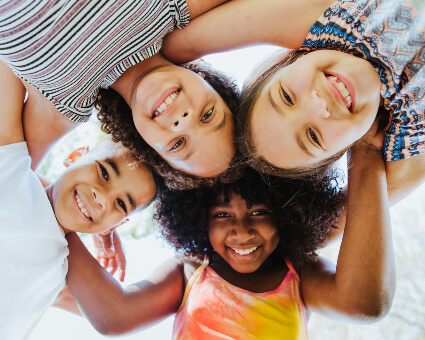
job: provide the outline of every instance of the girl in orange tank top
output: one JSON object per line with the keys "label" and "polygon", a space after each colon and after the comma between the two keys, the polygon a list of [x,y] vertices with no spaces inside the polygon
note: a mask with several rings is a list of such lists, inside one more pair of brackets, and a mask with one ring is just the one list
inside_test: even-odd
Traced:
{"label": "girl in orange tank top", "polygon": [[68,237],[70,253],[67,282],[80,307],[96,329],[103,334],[122,334],[150,324],[171,314],[175,314],[172,339],[307,339],[306,313],[313,311],[341,320],[369,323],[380,319],[389,311],[395,289],[395,275],[389,219],[384,162],[381,157],[373,157],[359,149],[352,157],[356,159],[349,171],[348,206],[344,234],[337,267],[313,253],[317,248],[324,245],[327,237],[341,211],[342,195],[327,180],[311,183],[268,177],[267,181],[257,172],[247,170],[244,177],[234,183],[187,191],[163,191],[159,193],[156,217],[164,237],[176,247],[178,255],[164,263],[147,279],[126,288],[121,287],[91,256],[75,234]]}

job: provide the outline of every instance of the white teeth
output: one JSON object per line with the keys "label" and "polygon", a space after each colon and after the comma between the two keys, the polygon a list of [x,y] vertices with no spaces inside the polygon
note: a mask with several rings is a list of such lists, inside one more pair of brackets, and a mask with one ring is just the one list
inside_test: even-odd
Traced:
{"label": "white teeth", "polygon": [[337,88],[344,100],[345,104],[348,107],[346,108],[350,108],[352,101],[348,91],[344,84],[335,77],[334,76],[330,76],[329,79],[335,82]]}
{"label": "white teeth", "polygon": [[155,109],[154,114],[154,118],[158,113],[162,113],[174,100],[177,96],[179,91],[179,89],[171,94],[165,99],[163,103],[160,104],[158,108]]}
{"label": "white teeth", "polygon": [[91,218],[91,217],[88,212],[83,203],[78,194],[75,195],[77,203],[77,204],[81,211],[87,218]]}
{"label": "white teeth", "polygon": [[255,251],[258,247],[252,247],[254,248],[246,249],[239,249],[231,248],[233,251],[240,255],[247,255]]}

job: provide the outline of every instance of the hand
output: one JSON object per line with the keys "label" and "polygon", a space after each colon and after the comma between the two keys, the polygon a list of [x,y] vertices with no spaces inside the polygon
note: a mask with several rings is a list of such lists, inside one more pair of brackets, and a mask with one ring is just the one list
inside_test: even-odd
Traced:
{"label": "hand", "polygon": [[126,261],[125,256],[119,236],[116,231],[112,231],[107,235],[93,235],[94,252],[95,252],[94,256],[101,265],[112,275],[114,275],[118,269],[118,277],[121,282],[124,281],[126,265]]}
{"label": "hand", "polygon": [[375,120],[368,132],[365,135],[361,140],[364,145],[369,148],[374,150],[378,150],[380,151],[383,149],[385,137],[385,133],[384,130],[379,128],[379,121],[380,120],[376,119]]}

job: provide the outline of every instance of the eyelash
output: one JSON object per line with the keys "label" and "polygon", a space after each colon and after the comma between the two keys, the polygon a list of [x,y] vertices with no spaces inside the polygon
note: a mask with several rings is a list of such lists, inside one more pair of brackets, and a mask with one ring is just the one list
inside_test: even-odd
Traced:
{"label": "eyelash", "polygon": [[103,178],[107,181],[109,180],[109,176],[108,172],[104,166],[102,164],[98,163],[100,167],[101,171],[101,174]]}
{"label": "eyelash", "polygon": [[[107,169],[100,163],[98,163],[99,166],[101,171],[101,175],[107,182],[109,179],[109,175]],[[117,203],[125,212],[127,215],[127,209],[125,204],[121,199],[117,199]]]}
{"label": "eyelash", "polygon": [[121,199],[117,199],[117,202],[118,204],[125,212],[127,215],[127,209],[125,204]]}
{"label": "eyelash", "polygon": [[322,148],[322,147],[316,135],[312,130],[311,128],[308,128],[308,132],[311,138],[315,144],[321,148]]}
{"label": "eyelash", "polygon": [[169,147],[169,151],[175,151],[182,145],[184,141],[184,137],[180,138],[170,149]]}
{"label": "eyelash", "polygon": [[[253,216],[264,216],[269,214],[270,212],[266,210],[255,210],[250,214]],[[255,214],[255,213],[259,213],[260,214]]]}
{"label": "eyelash", "polygon": [[[201,117],[201,121],[206,121],[206,120],[210,121],[214,118],[215,114],[215,107],[213,107],[213,108],[209,110]],[[210,115],[206,118],[204,118],[204,117],[209,114]]]}
{"label": "eyelash", "polygon": [[231,216],[227,213],[223,212],[220,212],[213,215],[213,217],[217,218],[222,218],[229,217]]}
{"label": "eyelash", "polygon": [[294,104],[291,98],[285,90],[281,87],[281,90],[283,98],[282,99],[284,98],[285,99],[284,102],[285,102],[285,100],[288,102],[290,106],[294,105]]}

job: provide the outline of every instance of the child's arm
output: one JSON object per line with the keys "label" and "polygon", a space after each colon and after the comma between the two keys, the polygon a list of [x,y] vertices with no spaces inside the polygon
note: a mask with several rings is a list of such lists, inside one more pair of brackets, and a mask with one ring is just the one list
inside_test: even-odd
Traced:
{"label": "child's arm", "polygon": [[66,133],[70,131],[78,125],[78,123],[72,122],[61,114],[49,100],[45,97],[36,89],[28,83],[23,82],[28,93],[28,97],[25,103],[23,114],[23,126],[25,134],[25,139],[28,145],[28,149],[32,160],[31,167],[34,170],[52,145],[61,137]]}
{"label": "child's arm", "polygon": [[309,30],[314,23],[333,1],[325,0],[300,0],[296,1],[282,0],[232,0],[202,15],[198,18],[190,22],[184,30],[175,30],[164,38],[161,51],[166,58],[176,63],[182,63],[194,60],[207,54],[226,51],[256,44],[270,44],[290,48],[299,48],[303,42]]}
{"label": "child's arm", "polygon": [[391,205],[395,204],[411,193],[423,183],[425,179],[425,154],[421,154],[413,157],[397,161],[385,162],[387,177],[387,182]]}
{"label": "child's arm", "polygon": [[182,299],[184,290],[183,265],[175,258],[169,260],[162,264],[148,279],[124,288],[108,273],[98,263],[91,255],[75,233],[68,233],[67,237],[70,253],[68,258],[69,266],[67,277],[67,283],[82,312],[89,320],[96,330],[103,334],[122,334],[153,323],[177,311]]}
{"label": "child's arm", "polygon": [[371,322],[383,317],[389,312],[395,290],[395,267],[393,254],[384,162],[382,156],[356,149],[353,164],[349,171],[347,220],[336,269],[334,265],[321,259],[303,269],[301,273],[301,284],[303,297],[308,308],[312,311],[319,312],[330,317],[360,322]]}
{"label": "child's arm", "polygon": [[15,75],[11,69],[2,61],[0,59],[0,101],[2,108],[2,121],[0,125],[0,146],[7,145],[23,141],[25,140],[22,121],[22,113],[25,96],[25,88],[20,80]]}

